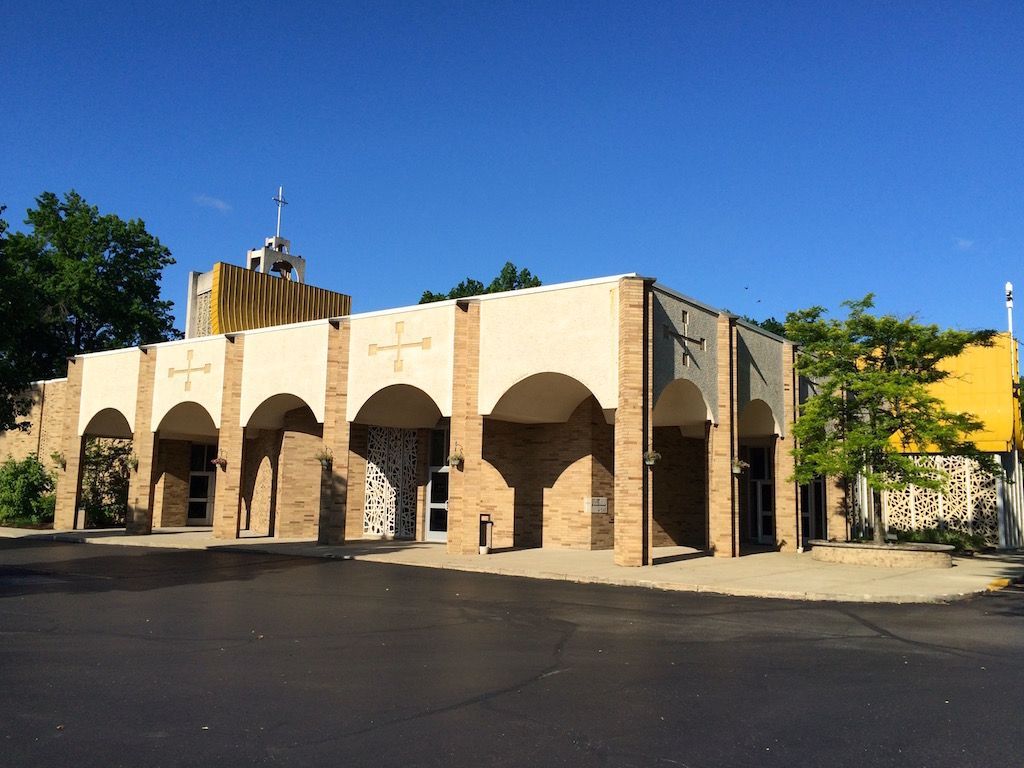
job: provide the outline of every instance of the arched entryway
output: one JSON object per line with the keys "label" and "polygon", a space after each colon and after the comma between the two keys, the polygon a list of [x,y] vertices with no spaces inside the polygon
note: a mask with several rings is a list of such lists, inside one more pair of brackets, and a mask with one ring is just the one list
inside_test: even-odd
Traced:
{"label": "arched entryway", "polygon": [[186,401],[175,405],[162,416],[157,428],[155,438],[153,498],[153,527],[212,526],[215,491],[219,473],[218,428],[207,409],[196,402]]}
{"label": "arched entryway", "polygon": [[711,413],[703,394],[696,384],[686,379],[676,379],[667,385],[658,397],[653,410],[653,445],[660,458],[653,468],[653,518],[652,539],[654,547],[683,546],[704,550],[708,548],[708,464],[707,460],[708,428],[711,422]]}
{"label": "arched entryway", "polygon": [[739,457],[741,461],[740,483],[738,497],[741,541],[748,545],[763,546],[774,546],[776,538],[776,500],[775,453],[780,432],[778,423],[769,404],[762,400],[756,399],[749,402],[741,409],[738,422]]}
{"label": "arched entryway", "polygon": [[78,501],[74,524],[75,528],[125,528],[128,508],[129,482],[134,463],[134,445],[132,429],[126,416],[116,408],[104,408],[92,416],[83,432],[80,464]]}
{"label": "arched entryway", "polygon": [[492,515],[494,547],[553,547],[583,549],[608,549],[613,546],[614,484],[614,428],[591,390],[577,379],[557,372],[543,372],[526,377],[505,391],[483,422],[483,470],[480,512]]}
{"label": "arched entryway", "polygon": [[242,535],[290,538],[316,538],[318,528],[323,446],[323,426],[303,399],[293,394],[282,393],[266,398],[252,413],[244,425],[244,441],[240,490],[241,498],[239,527]]}
{"label": "arched entryway", "polygon": [[345,538],[410,539],[445,541],[447,537],[448,483],[450,453],[448,419],[443,417],[440,407],[428,393],[412,385],[396,384],[379,389],[363,403],[350,425],[348,512]]}

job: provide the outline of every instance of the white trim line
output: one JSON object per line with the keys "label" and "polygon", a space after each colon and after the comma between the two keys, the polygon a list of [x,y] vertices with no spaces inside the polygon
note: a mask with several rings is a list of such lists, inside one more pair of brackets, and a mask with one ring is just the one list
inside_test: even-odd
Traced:
{"label": "white trim line", "polygon": [[[226,336],[240,336],[253,335],[262,333],[316,326],[329,324],[332,318],[320,318],[314,320],[278,325],[240,331],[232,332],[228,334],[220,334]],[[206,337],[197,337],[197,339],[208,338]]]}
{"label": "white trim line", "polygon": [[109,356],[117,354],[122,354],[129,351],[134,350],[142,354],[143,349],[152,345],[138,345],[136,346],[132,346],[110,350],[106,350],[88,353],[81,353],[74,356],[75,360],[92,357]]}
{"label": "white trim line", "polygon": [[552,291],[565,290],[619,281],[625,278],[636,278],[638,273],[626,273],[622,274],[540,286],[532,288],[500,292],[471,297],[461,300],[473,300],[488,301],[513,296],[536,294]]}
{"label": "white trim line", "polygon": [[540,286],[532,288],[477,295],[456,299],[448,299],[440,301],[358,313],[330,318],[332,320],[372,318],[392,314],[416,311],[436,307],[455,306],[458,302],[469,301],[486,301],[561,290],[566,290],[607,283],[616,282],[624,278],[637,277],[636,273],[622,274]]}
{"label": "white trim line", "polygon": [[376,317],[456,305],[460,301],[484,301],[570,289],[615,282],[625,278],[637,278],[637,273],[622,274],[540,286],[536,287],[434,302],[332,317],[221,334],[179,339],[99,352],[79,354],[75,358],[116,354],[132,349],[147,350],[186,344],[196,344],[218,338],[227,338],[294,328],[309,327],[349,319],[358,319]]}

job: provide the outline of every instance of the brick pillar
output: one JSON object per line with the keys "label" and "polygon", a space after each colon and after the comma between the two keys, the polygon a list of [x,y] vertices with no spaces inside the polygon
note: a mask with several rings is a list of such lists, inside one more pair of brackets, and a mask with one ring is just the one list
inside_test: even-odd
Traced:
{"label": "brick pillar", "polygon": [[739,555],[739,525],[736,487],[737,481],[732,472],[732,461],[738,454],[738,439],[736,431],[736,358],[735,325],[733,319],[726,315],[719,315],[716,335],[717,353],[717,385],[718,405],[715,422],[709,430],[708,443],[708,510],[709,548],[715,556],[734,557]]}
{"label": "brick pillar", "polygon": [[350,324],[348,320],[342,320],[336,325],[332,323],[329,333],[325,415],[323,430],[323,445],[334,455],[331,465],[323,470],[321,477],[318,543],[335,545],[344,543],[348,495],[350,426],[346,419]]}
{"label": "brick pillar", "polygon": [[618,301],[619,330],[618,351],[618,400],[615,418],[614,447],[614,562],[622,566],[641,566],[651,564],[652,540],[652,501],[650,471],[643,462],[643,453],[653,449],[653,431],[651,427],[651,364],[650,345],[653,340],[649,328],[650,299],[648,282],[640,278],[625,278],[619,282]]}
{"label": "brick pillar", "polygon": [[[54,530],[69,530],[75,527],[77,509],[80,497],[83,439],[78,433],[82,379],[83,362],[71,357],[68,361],[68,373],[64,397],[64,410],[61,429],[60,451],[63,453],[66,465],[58,474],[55,493],[56,498],[54,526]],[[77,525],[84,526],[84,520],[80,520]]]}
{"label": "brick pillar", "polygon": [[188,441],[163,439],[157,442],[154,474],[153,519],[154,527],[181,527],[187,524],[187,500],[189,493],[190,463],[190,445]]}
{"label": "brick pillar", "polygon": [[364,535],[365,491],[368,445],[368,425],[350,423],[348,427],[349,443],[347,475],[348,479],[348,486],[345,527],[345,539],[350,540],[360,540]]}
{"label": "brick pillar", "polygon": [[238,539],[241,496],[241,478],[243,466],[244,430],[240,425],[242,362],[244,351],[244,336],[229,336],[224,359],[224,377],[218,447],[218,455],[228,460],[226,467],[217,471],[215,491],[213,533],[216,539]]}
{"label": "brick pillar", "polygon": [[849,525],[847,514],[849,502],[844,484],[841,478],[827,477],[824,483],[827,524],[827,536],[829,540],[844,541],[849,541]]}
{"label": "brick pillar", "polygon": [[454,451],[457,443],[465,458],[461,466],[452,468],[450,475],[447,552],[457,554],[479,554],[479,502],[482,477],[483,420],[478,408],[480,308],[479,302],[460,302],[455,308],[455,339],[450,449]]}
{"label": "brick pillar", "polygon": [[793,428],[797,413],[798,386],[795,371],[795,347],[786,342],[782,347],[782,372],[784,392],[784,435],[776,439],[774,455],[775,523],[775,545],[778,550],[793,552],[802,544],[798,486],[793,478],[795,470],[795,462],[792,453],[795,443]]}
{"label": "brick pillar", "polygon": [[138,377],[135,419],[132,450],[138,461],[137,467],[131,471],[129,480],[128,509],[126,519],[126,535],[147,535],[152,533],[154,484],[156,480],[155,464],[156,436],[151,427],[156,352],[142,349]]}

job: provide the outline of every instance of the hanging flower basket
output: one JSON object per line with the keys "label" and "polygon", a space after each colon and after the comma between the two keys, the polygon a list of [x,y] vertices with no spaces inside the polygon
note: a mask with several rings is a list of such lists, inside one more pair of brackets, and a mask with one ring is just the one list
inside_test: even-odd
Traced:
{"label": "hanging flower basket", "polygon": [[210,463],[214,466],[218,468],[222,471],[226,471],[226,469],[228,464],[227,459],[221,456],[216,457]]}
{"label": "hanging flower basket", "polygon": [[448,465],[453,468],[461,467],[464,463],[464,455],[460,449],[457,448],[448,456],[447,461]]}
{"label": "hanging flower basket", "polygon": [[662,457],[660,453],[656,451],[648,451],[643,454],[643,460],[646,466],[653,467]]}
{"label": "hanging flower basket", "polygon": [[323,448],[315,454],[315,458],[319,461],[323,469],[327,470],[331,468],[333,463],[333,452],[327,448]]}
{"label": "hanging flower basket", "polygon": [[127,458],[127,463],[129,467],[132,472],[138,472],[139,460],[137,454],[133,453]]}
{"label": "hanging flower basket", "polygon": [[744,471],[750,467],[749,463],[740,459],[734,459],[732,462],[732,473],[735,475],[741,475]]}

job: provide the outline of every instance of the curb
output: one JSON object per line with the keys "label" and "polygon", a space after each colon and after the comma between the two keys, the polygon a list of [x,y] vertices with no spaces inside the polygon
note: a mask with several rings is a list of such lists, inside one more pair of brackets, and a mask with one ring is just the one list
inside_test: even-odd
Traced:
{"label": "curb", "polygon": [[0,530],[0,538],[85,544],[128,546],[158,550],[229,552],[342,561],[357,561],[382,565],[393,565],[541,580],[647,589],[668,592],[681,592],[733,597],[835,603],[914,604],[946,604],[1001,590],[1013,584],[1024,582],[1024,575],[1013,578],[998,578],[972,591],[925,595],[877,596],[869,594],[844,594],[802,591],[718,587],[702,584],[629,577],[613,578],[598,575],[576,574],[554,571],[540,571],[529,573],[503,567],[479,568],[468,564],[394,561],[377,559],[374,555],[353,554],[331,551],[312,551],[276,552],[260,545],[210,544],[197,547],[181,546],[158,546],[113,540],[95,539],[73,532],[50,532],[14,533]]}

